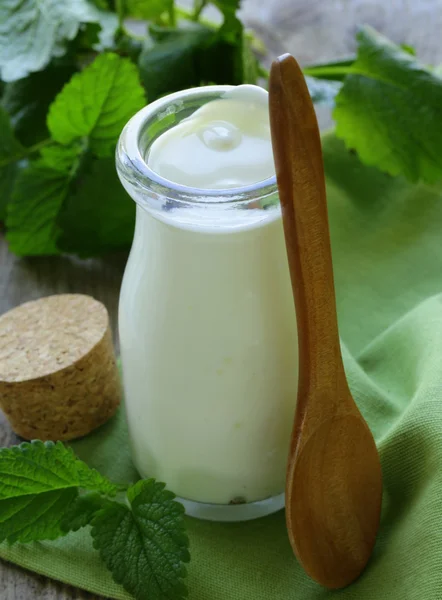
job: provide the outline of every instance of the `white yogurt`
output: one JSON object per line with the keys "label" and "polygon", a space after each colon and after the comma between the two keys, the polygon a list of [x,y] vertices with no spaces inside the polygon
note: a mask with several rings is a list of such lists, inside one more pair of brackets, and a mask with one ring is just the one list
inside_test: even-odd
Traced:
{"label": "white yogurt", "polygon": [[[122,287],[120,305],[120,333],[128,423],[134,463],[143,477],[152,476],[162,481],[180,497],[198,502],[225,504],[239,501],[254,502],[279,495],[284,490],[286,461],[297,393],[297,341],[295,315],[281,221],[278,210],[237,210],[217,228],[204,225],[203,208],[182,208],[155,215],[138,205],[135,236]],[[160,175],[179,184],[206,189],[244,186],[274,175],[266,92],[253,86],[241,86],[228,93],[225,98],[208,103],[180,124],[161,135],[151,146],[147,164]],[[248,219],[252,213],[260,215],[258,219]]]}
{"label": "white yogurt", "polygon": [[163,134],[153,143],[148,158],[148,165],[161,176],[176,183],[201,189],[219,189],[245,186],[271,177],[275,172],[270,136],[270,128],[268,112],[268,93],[262,88],[250,85],[242,85],[225,94],[225,98],[207,103],[185,120]]}

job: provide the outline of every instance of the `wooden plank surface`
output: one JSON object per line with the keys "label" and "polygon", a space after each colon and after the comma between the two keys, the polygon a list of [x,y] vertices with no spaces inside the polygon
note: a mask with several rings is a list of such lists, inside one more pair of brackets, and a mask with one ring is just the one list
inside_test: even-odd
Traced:
{"label": "wooden plank surface", "polygon": [[[397,42],[415,45],[419,58],[430,63],[442,63],[442,0],[326,0],[244,0],[242,14],[244,21],[259,34],[269,50],[267,61],[286,50],[294,54],[302,64],[344,56],[355,50],[354,35],[359,24],[368,23]],[[87,261],[64,257],[19,260],[8,252],[6,244],[0,233],[0,314],[25,301],[54,293],[77,292],[89,294],[104,302],[110,312],[115,336],[118,295],[126,257],[122,255]],[[98,597],[25,571],[12,565],[0,561],[0,600],[91,600]],[[18,442],[0,412],[0,447]],[[319,116],[326,122],[328,116],[324,114]]]}

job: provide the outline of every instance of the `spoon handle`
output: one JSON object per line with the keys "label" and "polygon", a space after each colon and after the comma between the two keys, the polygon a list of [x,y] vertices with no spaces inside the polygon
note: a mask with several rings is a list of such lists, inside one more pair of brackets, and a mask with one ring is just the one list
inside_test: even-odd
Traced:
{"label": "spoon handle", "polygon": [[[323,164],[319,130],[313,105],[303,74],[296,60],[289,54],[280,57],[273,63],[269,85],[269,104],[272,141],[292,286],[296,305],[299,345],[299,373],[298,412],[303,412],[302,402],[308,397],[312,387],[317,392],[316,397],[321,398],[321,389],[328,391],[342,381],[343,371],[338,329]],[[329,406],[331,410],[337,407]]]}

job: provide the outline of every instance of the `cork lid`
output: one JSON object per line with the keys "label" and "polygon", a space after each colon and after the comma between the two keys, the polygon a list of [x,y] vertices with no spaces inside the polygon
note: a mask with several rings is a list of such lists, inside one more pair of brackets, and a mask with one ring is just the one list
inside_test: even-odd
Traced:
{"label": "cork lid", "polygon": [[26,303],[0,316],[0,381],[11,382],[25,381],[42,377],[61,370],[74,363],[89,352],[102,338],[108,326],[108,313],[103,304],[88,296],[77,294],[65,294],[51,296]]}

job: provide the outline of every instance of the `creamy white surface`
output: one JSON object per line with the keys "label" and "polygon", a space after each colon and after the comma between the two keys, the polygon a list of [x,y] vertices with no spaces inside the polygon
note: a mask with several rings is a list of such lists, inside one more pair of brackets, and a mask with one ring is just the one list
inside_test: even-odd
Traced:
{"label": "creamy white surface", "polygon": [[148,156],[148,163],[151,168],[163,177],[175,183],[202,189],[218,189],[245,186],[271,177],[275,173],[270,137],[267,93],[264,89],[250,85],[242,85],[225,94],[224,98],[207,103],[197,110],[191,116],[163,134],[153,143]]}
{"label": "creamy white surface", "polygon": [[[137,206],[137,222],[133,246],[123,281],[120,305],[120,333],[128,423],[134,461],[142,476],[155,476],[181,497],[196,501],[226,504],[239,496],[249,502],[280,494],[284,489],[286,461],[297,391],[297,346],[296,325],[281,220],[264,212],[259,225],[239,227],[234,223],[209,232],[196,223],[192,229],[180,226],[179,216],[169,213],[166,222]],[[225,161],[226,150],[206,154],[199,149],[199,164],[195,166],[189,153],[175,154],[178,128],[161,136],[148,157],[151,168],[158,169],[164,155],[169,166],[173,155],[181,174],[191,178],[179,181],[201,187],[210,179],[213,188],[228,180],[244,184],[253,182],[271,153],[270,139],[263,154],[251,152],[250,172],[247,155]],[[242,131],[264,131],[268,125],[265,92],[247,86],[244,103],[248,106],[253,94],[263,122],[250,123],[247,118],[251,111],[242,112],[244,121],[237,121]],[[203,113],[228,122],[231,117],[232,101],[242,103],[237,89],[231,98],[210,103]],[[200,126],[201,110],[195,114],[195,129]],[[186,131],[192,131],[191,118],[186,121]],[[213,155],[223,157],[219,164]],[[172,149],[165,145],[169,139]]]}

